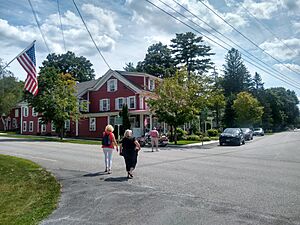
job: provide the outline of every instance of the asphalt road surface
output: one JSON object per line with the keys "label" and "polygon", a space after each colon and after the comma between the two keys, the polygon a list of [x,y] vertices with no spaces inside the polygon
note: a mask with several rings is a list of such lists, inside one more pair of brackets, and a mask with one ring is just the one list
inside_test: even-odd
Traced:
{"label": "asphalt road surface", "polygon": [[62,185],[62,194],[58,209],[44,221],[43,225],[61,224],[71,225],[107,224],[160,225],[181,224],[185,225],[192,224],[224,225],[257,224],[279,225],[300,224],[300,132],[285,132],[268,136],[258,137],[242,146],[219,146],[215,144],[209,147],[179,148],[163,148],[158,152],[152,152],[146,148],[139,154],[138,165],[132,180],[127,181],[123,158],[115,152],[113,162],[113,172],[110,176],[103,173],[104,167],[103,154],[99,146],[49,142],[39,142],[22,139],[0,137],[0,154],[8,154],[29,159],[38,163],[54,173]]}

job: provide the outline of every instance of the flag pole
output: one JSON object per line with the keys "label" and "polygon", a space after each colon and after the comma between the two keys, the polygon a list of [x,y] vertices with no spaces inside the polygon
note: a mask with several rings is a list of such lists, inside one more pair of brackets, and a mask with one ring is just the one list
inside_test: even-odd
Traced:
{"label": "flag pole", "polygon": [[1,69],[3,70],[7,67],[17,58],[31,47],[36,41],[35,39],[33,42],[20,53],[15,57],[8,63]]}

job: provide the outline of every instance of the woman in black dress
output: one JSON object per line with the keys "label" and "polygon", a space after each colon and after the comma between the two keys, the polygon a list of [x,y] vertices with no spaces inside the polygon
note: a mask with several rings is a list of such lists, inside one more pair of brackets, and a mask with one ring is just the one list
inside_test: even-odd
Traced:
{"label": "woman in black dress", "polygon": [[133,174],[132,173],[135,168],[137,161],[137,157],[139,149],[140,151],[140,146],[138,142],[132,135],[132,130],[126,130],[124,134],[124,136],[121,142],[120,149],[120,154],[124,156],[125,161],[127,174],[127,178],[133,178]]}

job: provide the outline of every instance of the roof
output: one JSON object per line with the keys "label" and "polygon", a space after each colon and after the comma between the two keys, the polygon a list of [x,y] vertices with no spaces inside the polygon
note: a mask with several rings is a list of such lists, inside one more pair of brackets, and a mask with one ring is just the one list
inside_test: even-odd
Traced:
{"label": "roof", "polygon": [[82,95],[89,91],[95,91],[99,89],[111,76],[114,76],[134,91],[138,93],[144,92],[143,88],[139,85],[133,82],[126,78],[126,76],[140,76],[145,77],[143,76],[154,78],[152,79],[157,79],[161,80],[161,79],[149,74],[137,72],[130,72],[124,71],[112,70],[110,69],[101,77],[95,80],[88,81],[80,83],[79,82],[76,86],[77,93],[76,94],[77,97],[83,96]]}
{"label": "roof", "polygon": [[99,79],[87,81],[79,83],[76,84],[76,96],[82,95],[80,94],[82,93],[88,89],[91,88],[97,83],[100,78]]}
{"label": "roof", "polygon": [[158,80],[162,79],[155,76],[145,73],[141,72],[130,72],[124,71],[114,70],[123,76],[143,76],[150,77],[154,79],[160,79]]}

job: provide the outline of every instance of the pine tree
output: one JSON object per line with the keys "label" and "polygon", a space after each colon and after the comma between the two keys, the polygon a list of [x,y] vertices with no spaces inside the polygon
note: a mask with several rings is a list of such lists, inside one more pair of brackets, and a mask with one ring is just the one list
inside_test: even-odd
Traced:
{"label": "pine tree", "polygon": [[175,64],[178,66],[185,66],[187,69],[189,77],[191,73],[197,71],[200,75],[208,71],[208,69],[212,68],[212,63],[209,57],[215,54],[210,52],[212,47],[202,44],[202,37],[198,37],[191,32],[176,34],[176,38],[171,40],[172,44],[170,46],[172,49],[172,53],[175,54]]}

